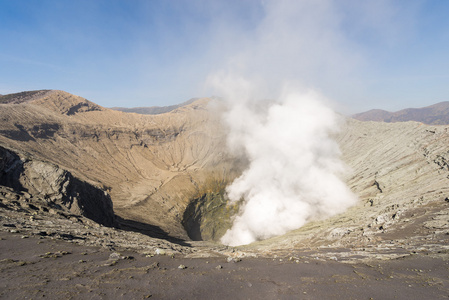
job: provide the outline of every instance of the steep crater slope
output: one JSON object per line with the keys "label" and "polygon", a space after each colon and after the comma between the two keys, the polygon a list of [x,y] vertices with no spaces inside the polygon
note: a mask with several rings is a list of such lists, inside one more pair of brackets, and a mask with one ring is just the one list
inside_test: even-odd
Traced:
{"label": "steep crater slope", "polygon": [[172,236],[183,238],[188,238],[182,223],[184,212],[189,202],[203,187],[207,178],[222,181],[228,181],[236,176],[238,168],[225,150],[224,132],[217,117],[208,110],[208,99],[201,99],[165,114],[153,116],[119,112],[103,108],[83,98],[60,91],[45,92],[42,97],[18,104],[2,104],[0,115],[0,144],[17,149],[40,159],[57,165],[69,171],[80,179],[91,182],[107,191],[111,196],[116,214],[123,219],[153,225]]}
{"label": "steep crater slope", "polygon": [[214,241],[218,242],[228,229],[232,228],[232,218],[238,214],[241,203],[229,204],[226,195],[225,187],[231,182],[227,181],[219,181],[209,178],[198,192],[192,196],[183,214],[182,223],[190,239],[197,241]]}

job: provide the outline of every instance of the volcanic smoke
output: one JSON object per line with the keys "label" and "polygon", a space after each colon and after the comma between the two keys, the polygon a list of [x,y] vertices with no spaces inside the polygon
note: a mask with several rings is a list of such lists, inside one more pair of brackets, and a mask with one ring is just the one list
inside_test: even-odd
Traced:
{"label": "volcanic smoke", "polygon": [[[300,227],[310,220],[319,219],[340,213],[355,203],[356,198],[340,177],[344,174],[345,168],[339,157],[340,153],[337,143],[332,139],[332,134],[338,131],[339,116],[331,109],[324,104],[324,99],[315,91],[298,92],[290,89],[280,96],[278,101],[254,101],[249,98],[236,97],[237,94],[248,96],[252,93],[244,93],[243,90],[250,85],[241,79],[242,84],[237,83],[238,88],[227,89],[236,90],[227,101],[229,108],[224,116],[224,120],[229,129],[228,138],[229,147],[234,153],[244,155],[249,162],[249,167],[226,189],[230,203],[243,200],[239,214],[234,220],[233,225],[221,239],[222,243],[233,246],[241,245],[279,235]],[[231,80],[218,80],[227,83]]]}

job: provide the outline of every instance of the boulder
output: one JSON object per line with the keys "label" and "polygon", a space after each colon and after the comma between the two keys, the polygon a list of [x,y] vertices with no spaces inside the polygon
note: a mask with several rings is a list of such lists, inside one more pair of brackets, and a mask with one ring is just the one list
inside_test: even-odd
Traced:
{"label": "boulder", "polygon": [[72,213],[84,216],[96,222],[106,226],[113,226],[115,221],[115,217],[113,209],[113,205],[109,194],[98,187],[74,177],[70,172],[61,168],[57,165],[35,159],[15,151],[0,147],[0,185],[9,187],[17,191],[26,192],[37,197],[45,199],[50,206],[59,207],[64,207]]}

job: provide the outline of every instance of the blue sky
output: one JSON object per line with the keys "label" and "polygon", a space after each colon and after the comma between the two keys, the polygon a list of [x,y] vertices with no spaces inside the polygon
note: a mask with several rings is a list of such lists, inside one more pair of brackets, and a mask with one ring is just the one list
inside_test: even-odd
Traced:
{"label": "blue sky", "polygon": [[60,89],[86,98],[106,107],[119,106],[131,107],[176,104],[195,97],[216,95],[216,91],[207,84],[211,75],[222,72],[231,72],[257,82],[268,98],[275,97],[286,82],[316,89],[333,101],[339,110],[345,113],[353,113],[375,108],[380,108],[393,111],[408,107],[422,107],[449,99],[449,0],[385,0],[369,1],[347,0],[285,0],[271,1],[241,0],[221,1],[191,0],[74,1],[62,0],[0,0],[0,94],[40,89]]}

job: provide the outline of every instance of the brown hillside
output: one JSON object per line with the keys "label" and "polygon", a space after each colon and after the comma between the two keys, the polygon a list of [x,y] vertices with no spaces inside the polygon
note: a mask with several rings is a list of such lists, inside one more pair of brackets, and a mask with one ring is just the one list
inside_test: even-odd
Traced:
{"label": "brown hillside", "polygon": [[116,213],[121,217],[155,225],[176,236],[186,237],[180,221],[190,196],[198,192],[203,186],[204,178],[213,176],[222,181],[231,172],[229,159],[224,151],[224,134],[217,119],[207,111],[208,99],[200,99],[189,105],[177,109],[169,113],[155,116],[132,114],[106,109],[84,99],[61,91],[53,91],[36,100],[21,104],[3,104],[0,111],[0,144],[29,153],[39,158],[59,165],[81,178],[104,186],[110,193]]}

